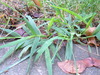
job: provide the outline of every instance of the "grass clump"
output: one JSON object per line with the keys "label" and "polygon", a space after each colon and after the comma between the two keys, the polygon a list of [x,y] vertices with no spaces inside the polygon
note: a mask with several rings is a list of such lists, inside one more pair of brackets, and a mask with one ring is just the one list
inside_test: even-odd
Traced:
{"label": "grass clump", "polygon": [[[45,14],[48,15],[49,10],[47,12],[45,8],[48,3],[48,8],[53,9],[51,10],[55,13],[54,15],[56,16],[50,16],[47,19],[48,16],[46,16],[46,18],[41,18],[47,22],[42,24],[38,26],[37,26],[34,19],[30,16],[28,15],[24,15],[20,13],[15,9],[4,3],[3,4],[10,8],[14,11],[18,12],[21,16],[22,18],[21,20],[25,22],[21,27],[26,33],[29,36],[24,37],[15,32],[16,30],[17,29],[13,30],[9,29],[1,28],[0,29],[5,31],[8,33],[7,35],[7,37],[0,37],[0,40],[7,39],[16,39],[14,41],[1,46],[0,47],[1,48],[9,47],[11,46],[15,46],[11,48],[6,52],[0,60],[0,64],[1,63],[15,52],[20,49],[21,49],[21,51],[18,57],[21,59],[14,64],[8,67],[2,71],[0,71],[0,73],[5,72],[3,71],[7,70],[12,67],[23,61],[28,58],[29,58],[29,62],[28,67],[26,73],[29,74],[31,65],[32,65],[32,61],[36,62],[42,54],[43,55],[45,56],[45,60],[49,75],[53,75],[52,70],[53,60],[54,62],[55,57],[56,57],[61,60],[62,60],[58,52],[61,48],[63,43],[65,43],[65,41],[67,41],[65,53],[65,59],[71,60],[74,54],[73,53],[73,40],[78,41],[76,42],[80,41],[80,38],[85,39],[89,38],[90,37],[97,37],[99,41],[100,39],[99,33],[100,31],[98,29],[100,29],[100,25],[99,24],[96,31],[95,31],[93,35],[89,36],[82,37],[84,36],[81,35],[85,35],[85,33],[88,28],[93,26],[93,24],[92,22],[95,16],[97,15],[98,11],[96,8],[99,7],[95,4],[99,1],[97,0],[95,1],[97,2],[93,2],[93,0],[84,1],[82,0],[74,0],[76,1],[68,0],[63,0],[64,2],[57,0],[52,0],[54,1],[48,0],[44,0],[40,2],[43,4],[43,7],[41,8],[42,12],[47,13]],[[85,27],[82,27],[78,24],[83,23]],[[29,52],[27,55],[23,57],[24,54],[29,51]],[[42,26],[44,29],[43,31],[39,30],[41,29]],[[30,1],[28,5],[29,6],[31,6]],[[86,16],[83,16],[83,13],[85,13]],[[53,56],[51,56],[51,51],[53,54]],[[90,12],[91,11],[90,15],[89,13],[89,10]],[[89,14],[88,17],[86,14]],[[93,4],[94,6],[90,5]],[[82,42],[78,42],[81,43],[82,45]],[[10,36],[8,36],[8,35],[12,35]],[[89,9],[88,11],[86,10]],[[34,61],[33,59],[34,56]],[[87,8],[85,8],[86,6]],[[39,20],[38,18],[37,20]],[[82,9],[83,8],[85,9]],[[80,14],[77,14],[78,13]]]}

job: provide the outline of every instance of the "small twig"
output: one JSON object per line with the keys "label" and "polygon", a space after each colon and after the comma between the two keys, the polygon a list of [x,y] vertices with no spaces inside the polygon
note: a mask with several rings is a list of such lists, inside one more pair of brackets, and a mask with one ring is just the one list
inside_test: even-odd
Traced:
{"label": "small twig", "polygon": [[83,48],[77,45],[76,46],[78,47],[82,50],[91,54],[98,56],[100,56],[100,55],[94,54],[96,53],[91,53]]}

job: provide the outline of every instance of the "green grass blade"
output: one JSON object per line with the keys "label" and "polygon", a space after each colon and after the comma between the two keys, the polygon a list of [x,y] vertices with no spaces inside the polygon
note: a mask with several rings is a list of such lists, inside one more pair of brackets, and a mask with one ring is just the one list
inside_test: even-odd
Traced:
{"label": "green grass blade", "polygon": [[[33,28],[32,27],[32,26],[26,18],[24,15],[23,17],[26,23],[27,28],[28,27],[32,34],[36,35],[36,34]],[[32,21],[33,21],[33,20],[32,19]]]}
{"label": "green grass blade", "polygon": [[[33,19],[29,16],[28,15],[25,17],[23,16],[24,19],[26,23],[27,28],[28,27],[32,34],[36,35],[37,34],[41,34]],[[26,18],[27,16],[28,20]]]}
{"label": "green grass blade", "polygon": [[37,26],[36,25],[36,24],[32,18],[31,16],[26,15],[26,16],[28,19],[30,24],[34,30],[37,35],[40,35],[41,33]]}
{"label": "green grass blade", "polygon": [[34,38],[33,38],[26,40],[23,45],[22,47],[24,48],[25,47],[33,43]]}
{"label": "green grass blade", "polygon": [[20,37],[20,35],[12,30],[8,29],[0,28],[2,30],[3,30],[9,34],[16,37]]}
{"label": "green grass blade", "polygon": [[72,58],[73,52],[73,44],[72,40],[69,40],[66,46],[66,48],[65,59],[70,60]]}
{"label": "green grass blade", "polygon": [[27,50],[33,45],[29,44],[31,45],[28,45],[22,49],[22,50],[18,57],[21,59],[21,58],[23,55],[24,54],[28,51]]}
{"label": "green grass blade", "polygon": [[32,35],[31,31],[25,26],[23,26],[24,31],[29,35]]}
{"label": "green grass blade", "polygon": [[50,22],[48,21],[38,26],[38,28],[43,27],[41,26],[45,26]]}
{"label": "green grass blade", "polygon": [[0,37],[0,40],[7,39],[16,39],[17,38],[18,39],[22,37]]}
{"label": "green grass blade", "polygon": [[90,26],[92,22],[94,17],[96,14],[93,14],[93,15],[86,25],[86,27],[84,31],[83,30],[83,35],[87,30],[89,26]]}
{"label": "green grass blade", "polygon": [[36,37],[33,41],[31,50],[30,55],[29,61],[26,73],[27,74],[31,73],[30,72],[30,70],[32,66],[30,65],[32,65],[32,61],[33,59],[32,58],[33,54],[37,51],[37,47],[40,39],[39,37]]}
{"label": "green grass blade", "polygon": [[0,70],[0,74],[6,71],[20,63],[25,60],[30,56],[28,55],[26,56],[20,60],[13,64],[7,67],[2,70]]}
{"label": "green grass blade", "polygon": [[46,64],[48,71],[48,75],[52,75],[52,64],[50,54],[50,52],[48,48],[45,50],[45,58]]}
{"label": "green grass blade", "polygon": [[18,49],[22,48],[22,47],[24,43],[24,41],[16,45],[16,49]]}
{"label": "green grass blade", "polygon": [[21,39],[8,43],[4,45],[1,45],[0,48],[2,48],[12,46],[22,42],[32,37],[30,36],[28,37],[22,37]]}
{"label": "green grass blade", "polygon": [[33,42],[32,44],[31,53],[30,55],[32,56],[36,51],[37,47],[39,43],[40,38],[38,37],[36,37]]}
{"label": "green grass blade", "polygon": [[96,14],[93,14],[93,15],[89,21],[88,22],[86,26],[86,29],[89,27],[92,22],[94,17]]}
{"label": "green grass blade", "polygon": [[52,17],[48,25],[47,30],[49,31],[51,28],[54,22],[54,18],[55,20],[54,16],[53,19]]}
{"label": "green grass blade", "polygon": [[73,52],[73,57],[75,70],[76,70],[76,75],[79,75],[78,71],[78,67],[75,57]]}
{"label": "green grass blade", "polygon": [[94,32],[93,31],[93,35],[98,34],[96,33],[100,32],[100,23],[96,28]]}
{"label": "green grass blade", "polygon": [[56,6],[51,5],[53,6],[52,7],[60,9],[65,11],[73,15],[84,22],[86,24],[88,23],[82,18],[84,17],[82,17],[76,13],[65,8],[60,7]]}
{"label": "green grass blade", "polygon": [[[54,44],[51,44],[50,47],[51,52],[52,50],[53,56],[55,54],[56,50],[56,48]],[[61,62],[62,60],[60,56],[58,52],[57,55],[57,57]]]}
{"label": "green grass blade", "polygon": [[[66,32],[62,31],[60,27],[51,27],[60,35],[64,35],[65,33]],[[66,29],[66,31],[67,31],[67,30]]]}
{"label": "green grass blade", "polygon": [[4,54],[0,60],[0,64],[7,58],[10,56],[12,55],[10,54],[12,54],[18,49],[22,46],[23,43],[19,43],[21,44],[18,44],[14,47],[12,47]]}
{"label": "green grass blade", "polygon": [[92,53],[91,45],[90,47],[88,44],[88,49],[89,53]]}
{"label": "green grass blade", "polygon": [[15,47],[13,47],[9,49],[3,56],[0,60],[0,64],[7,58],[12,54],[15,52],[13,51],[16,51]]}
{"label": "green grass blade", "polygon": [[83,43],[79,40],[76,40],[78,43],[84,46],[85,46],[87,45]]}
{"label": "green grass blade", "polygon": [[[30,44],[32,44],[36,36],[37,37],[41,37],[45,35],[33,35],[31,36],[32,38],[25,41],[23,45],[23,47],[25,47]],[[42,40],[43,40],[43,39],[42,38]]]}
{"label": "green grass blade", "polygon": [[60,39],[60,40],[64,39],[64,38],[56,36],[57,37],[54,37],[46,41],[42,46],[37,52],[38,54],[36,56],[35,61],[37,61],[37,60],[44,52],[48,47],[52,44],[53,40]]}
{"label": "green grass blade", "polygon": [[[60,50],[63,40],[61,42],[57,44],[54,54],[52,58],[52,60],[53,62],[56,56],[57,56],[57,52]],[[59,44],[59,45],[58,46],[58,44]]]}
{"label": "green grass blade", "polygon": [[86,20],[92,17],[93,13],[89,13],[91,14],[85,14],[84,17],[85,15],[84,20]]}
{"label": "green grass blade", "polygon": [[100,40],[100,30],[96,35],[97,39]]}

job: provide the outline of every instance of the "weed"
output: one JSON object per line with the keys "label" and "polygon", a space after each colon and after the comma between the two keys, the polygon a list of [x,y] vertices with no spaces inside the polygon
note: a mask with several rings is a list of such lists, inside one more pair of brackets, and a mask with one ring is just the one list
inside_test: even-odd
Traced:
{"label": "weed", "polygon": [[[11,54],[15,52],[19,49],[22,49],[18,57],[21,59],[14,64],[8,67],[2,71],[0,71],[0,73],[5,72],[3,71],[7,70],[12,67],[23,61],[28,58],[29,58],[29,62],[28,67],[26,73],[29,74],[29,70],[31,66],[32,60],[32,59],[34,55],[34,59],[33,61],[36,62],[39,58],[40,56],[44,54],[45,56],[46,65],[48,70],[48,74],[51,75],[52,75],[52,64],[55,58],[56,57],[62,60],[60,57],[58,52],[62,46],[62,43],[65,41],[67,41],[65,55],[65,59],[71,60],[73,55],[73,40],[77,40],[80,41],[80,38],[86,38],[84,39],[95,36],[100,40],[99,29],[100,29],[100,25],[98,25],[97,30],[92,34],[94,35],[87,37],[89,36],[82,37],[82,35],[84,35],[86,31],[91,25],[94,17],[95,17],[96,13],[94,13],[96,11],[97,13],[97,10],[92,8],[94,8],[97,7],[95,3],[91,0],[86,1],[78,0],[73,1],[71,0],[64,0],[64,2],[57,0],[52,0],[52,3],[51,0],[43,0],[43,5],[45,6],[44,2],[45,3],[49,4],[48,8],[49,7],[53,9],[52,10],[56,13],[55,16],[52,17],[47,19],[47,23],[37,26],[34,20],[31,16],[27,15],[23,16],[20,12],[20,14],[23,18],[23,22],[24,20],[25,22],[26,23],[21,26],[24,31],[25,29],[25,31],[28,36],[24,37],[23,37],[14,31],[18,30],[17,29],[13,30],[9,29],[1,28],[0,29],[7,32],[7,34],[8,32],[7,37],[0,37],[0,40],[7,39],[17,38],[18,39],[14,41],[1,46],[0,47],[1,48],[9,47],[11,46],[15,46],[11,48],[10,49],[10,50],[5,53],[4,56],[0,59],[0,63],[1,63],[10,56],[11,56]],[[87,16],[82,16],[82,14],[78,14],[76,13],[80,13],[84,12],[88,13],[90,12],[86,10],[89,9],[92,13]],[[44,35],[41,30],[40,32],[40,27],[43,27],[44,25],[46,35]],[[18,12],[19,13],[18,11],[6,4],[2,2],[1,3],[10,8],[14,11]],[[85,25],[86,26],[82,28],[77,24],[81,23],[82,21]],[[22,57],[28,50],[29,52],[29,54],[22,58]],[[94,5],[95,6],[90,7],[88,6],[93,3]],[[53,56],[50,55],[50,52],[54,53],[53,54]],[[56,45],[52,42],[56,41]],[[49,11],[45,11],[45,8],[43,12],[47,12]],[[10,38],[8,35],[11,35]],[[28,5],[30,6],[30,2]],[[99,0],[95,1],[97,2]],[[84,9],[84,10],[82,9],[83,7]],[[89,3],[87,2],[89,1]],[[45,20],[44,18],[43,20]],[[88,8],[85,8],[86,7]]]}

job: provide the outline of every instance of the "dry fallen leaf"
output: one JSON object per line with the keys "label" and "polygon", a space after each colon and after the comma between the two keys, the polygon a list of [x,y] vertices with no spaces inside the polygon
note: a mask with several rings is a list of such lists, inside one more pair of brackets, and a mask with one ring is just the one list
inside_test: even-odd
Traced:
{"label": "dry fallen leaf", "polygon": [[96,47],[97,43],[96,45],[96,41],[95,37],[90,37],[92,38],[88,38],[88,45],[91,45],[89,46],[95,45]]}
{"label": "dry fallen leaf", "polygon": [[39,0],[33,0],[33,1],[37,6],[41,6],[41,4]]}
{"label": "dry fallen leaf", "polygon": [[[96,40],[95,37],[92,37],[88,38],[88,45],[92,46],[93,45],[97,46]],[[87,37],[88,36],[92,36],[93,32],[95,31],[96,27],[89,27],[86,32]]]}
{"label": "dry fallen leaf", "polygon": [[88,36],[91,36],[95,30],[97,28],[95,27],[89,27],[86,32],[87,37]]}
{"label": "dry fallen leaf", "polygon": [[2,18],[7,15],[3,14],[0,14],[0,18]]}
{"label": "dry fallen leaf", "polygon": [[93,58],[93,63],[94,61],[93,66],[96,67],[100,68],[100,60],[99,60],[95,58]]}
{"label": "dry fallen leaf", "polygon": [[86,68],[94,66],[96,67],[100,67],[100,60],[99,60],[95,58],[87,58],[82,60],[76,61],[76,67],[74,61],[72,60],[67,60],[62,62],[58,62],[58,65],[62,70],[63,71],[66,73],[78,73],[76,72],[81,73],[86,69]]}

